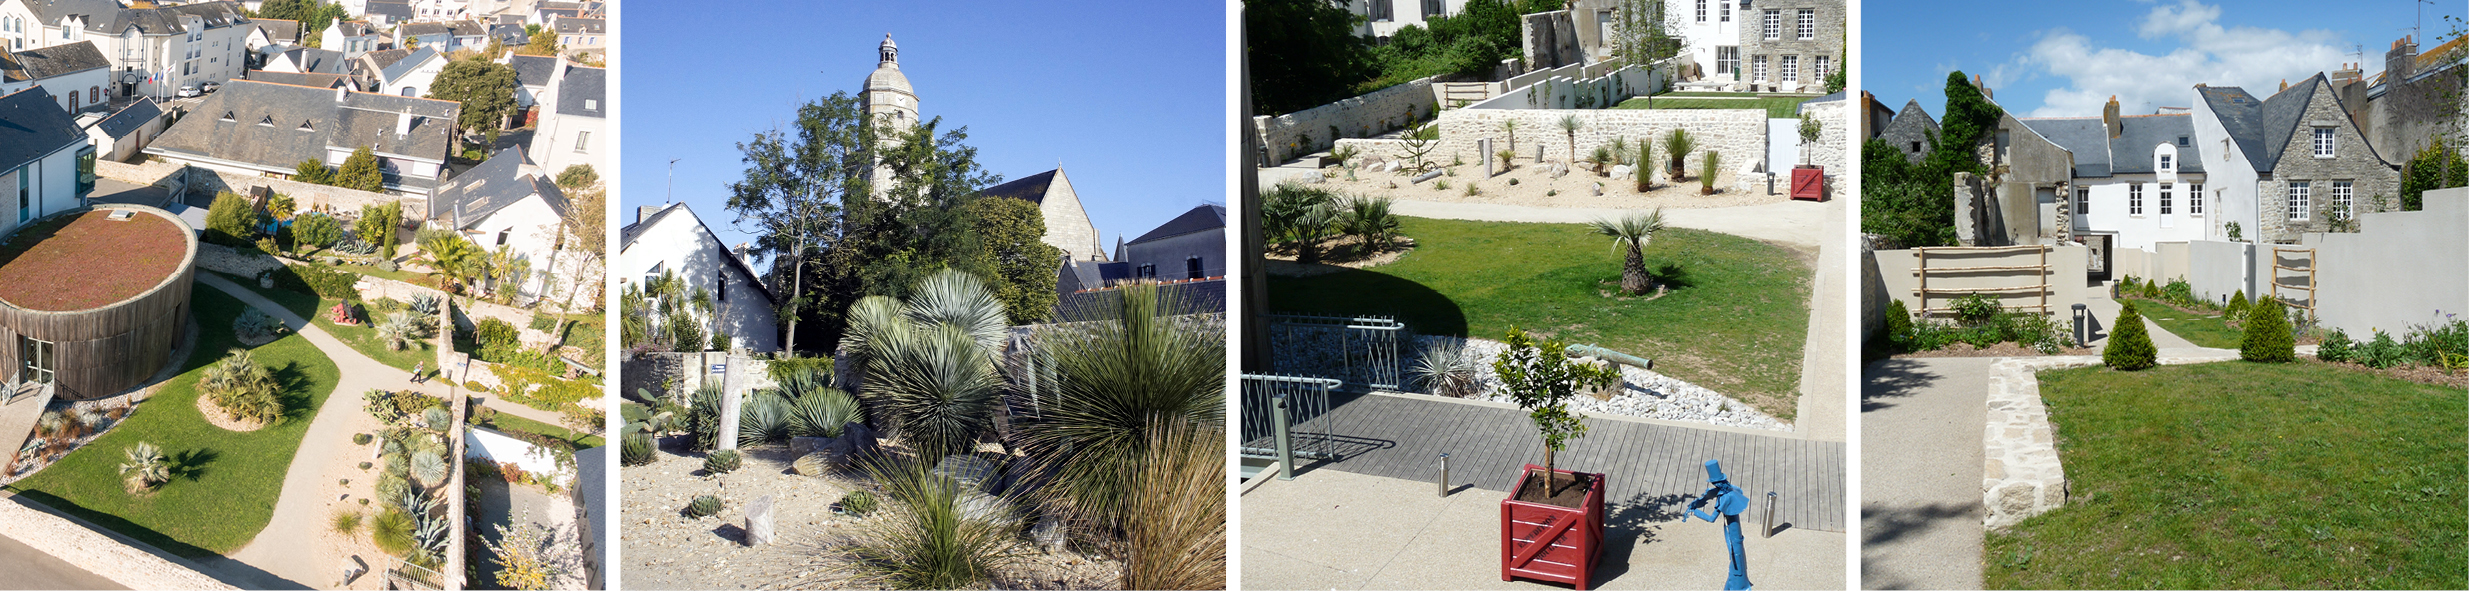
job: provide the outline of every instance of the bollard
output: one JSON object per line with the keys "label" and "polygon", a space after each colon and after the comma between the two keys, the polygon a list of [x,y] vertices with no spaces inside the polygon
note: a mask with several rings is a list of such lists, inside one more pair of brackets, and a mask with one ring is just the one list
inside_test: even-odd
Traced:
{"label": "bollard", "polygon": [[1778,497],[1777,492],[1769,491],[1766,495],[1766,505],[1763,514],[1763,538],[1770,538],[1774,532],[1774,520],[1776,505]]}
{"label": "bollard", "polygon": [[1288,396],[1283,392],[1273,393],[1273,403],[1271,408],[1275,442],[1279,465],[1279,480],[1293,480],[1293,466],[1294,460],[1291,437],[1288,421]]}
{"label": "bollard", "polygon": [[2084,303],[2072,304],[2072,317],[2076,342],[2077,347],[2088,347],[2088,308]]}
{"label": "bollard", "polygon": [[1439,497],[1445,498],[1448,494],[1449,485],[1448,466],[1449,454],[1442,452],[1439,456],[1438,468],[1439,466],[1439,477],[1437,481],[1438,486],[1437,491]]}

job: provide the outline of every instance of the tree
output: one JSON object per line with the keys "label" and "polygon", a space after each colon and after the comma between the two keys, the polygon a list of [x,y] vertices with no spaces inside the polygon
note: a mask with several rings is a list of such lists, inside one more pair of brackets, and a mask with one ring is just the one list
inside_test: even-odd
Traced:
{"label": "tree", "polygon": [[459,233],[440,230],[423,230],[419,237],[419,245],[431,258],[439,272],[456,285],[464,285],[480,274],[485,266],[486,253]]}
{"label": "tree", "polygon": [[1256,114],[1273,115],[1295,112],[1355,95],[1353,86],[1375,76],[1369,43],[1355,32],[1361,18],[1348,10],[1346,2],[1327,0],[1246,0],[1244,7],[1245,50],[1251,79],[1250,89]]}
{"label": "tree", "polygon": [[1612,238],[1616,247],[1624,252],[1622,287],[1624,292],[1634,295],[1646,294],[1652,287],[1652,281],[1646,270],[1642,252],[1653,236],[1665,228],[1662,211],[1660,207],[1651,213],[1632,212],[1617,221],[1598,219],[1592,221],[1592,229],[1599,235]]}
{"label": "tree", "polygon": [[150,490],[170,480],[170,465],[158,447],[151,443],[141,441],[123,450],[126,461],[119,466],[119,471],[127,480],[127,489],[133,492]]}
{"label": "tree", "polygon": [[2465,161],[2460,152],[2448,146],[2438,144],[2427,147],[2412,157],[2404,167],[2400,192],[2400,207],[2406,211],[2423,210],[2423,194],[2426,190],[2469,186],[2469,161]]}
{"label": "tree", "polygon": [[2120,301],[2123,310],[2115,319],[2114,327],[2102,354],[2103,363],[2113,369],[2124,371],[2136,371],[2156,366],[2156,348],[2150,339],[2142,318],[2132,301]]}
{"label": "tree", "polygon": [[483,59],[450,61],[433,81],[427,98],[459,102],[462,106],[458,120],[458,127],[469,131],[486,133],[493,144],[499,129],[516,109],[515,93],[518,83],[515,72],[510,66]]}
{"label": "tree", "polygon": [[218,193],[208,209],[206,241],[233,246],[250,244],[256,237],[256,212],[249,198],[226,191]]}
{"label": "tree", "polygon": [[1679,40],[1669,32],[1665,3],[1661,0],[1621,0],[1615,14],[1614,39],[1608,40],[1618,58],[1630,65],[1645,67],[1676,55],[1680,47]]}
{"label": "tree", "polygon": [[1586,430],[1582,415],[1568,410],[1567,401],[1581,385],[1609,383],[1620,378],[1615,370],[1571,362],[1566,355],[1566,344],[1556,340],[1537,340],[1521,329],[1513,327],[1505,336],[1508,349],[1496,356],[1493,366],[1503,392],[1529,414],[1545,445],[1544,462],[1547,495],[1557,495],[1560,483],[1556,473],[1555,453],[1566,448],[1569,441],[1583,436]]}
{"label": "tree", "polygon": [[382,258],[390,260],[396,255],[397,229],[401,227],[401,207],[399,202],[388,202],[384,204],[371,204],[362,206],[359,219],[354,222],[353,235],[362,241],[377,247]]}
{"label": "tree", "polygon": [[306,183],[317,184],[332,184],[335,172],[333,168],[327,166],[321,161],[313,158],[304,160],[296,166],[293,180]]}
{"label": "tree", "polygon": [[1818,143],[1822,132],[1822,124],[1817,117],[1803,117],[1798,132],[1802,146],[1801,152],[1804,158],[1804,165],[1811,164],[1814,151],[1809,149],[1810,145]]}
{"label": "tree", "polygon": [[1010,325],[1024,325],[1049,319],[1059,298],[1055,290],[1063,251],[1043,242],[1045,227],[1039,205],[1024,200],[1005,198],[980,198],[970,202],[964,209],[980,244],[979,254],[983,266],[994,271],[990,284],[997,298],[1004,303]]}
{"label": "tree", "polygon": [[529,40],[527,44],[516,49],[516,54],[538,56],[556,56],[559,50],[558,37],[554,31],[548,30],[535,25],[527,25]]}
{"label": "tree", "polygon": [[601,181],[595,169],[588,164],[573,164],[562,171],[555,177],[555,182],[561,189],[574,190],[597,184]]}
{"label": "tree", "polygon": [[746,167],[741,180],[729,184],[728,210],[736,214],[733,224],[756,235],[755,249],[771,258],[770,286],[787,297],[776,302],[775,313],[785,334],[782,351],[796,350],[798,329],[810,311],[838,309],[818,306],[817,298],[807,293],[810,266],[836,245],[841,234],[841,203],[866,200],[868,163],[866,139],[872,136],[869,118],[862,112],[858,100],[842,91],[799,107],[794,137],[779,129],[757,134],[751,141],[738,144]]}
{"label": "tree", "polygon": [[360,146],[348,157],[329,184],[336,186],[368,192],[383,192],[385,179],[378,159],[369,146]]}
{"label": "tree", "polygon": [[1577,160],[1577,153],[1574,145],[1576,132],[1584,126],[1584,121],[1574,115],[1567,115],[1559,120],[1558,125],[1565,132],[1568,141],[1570,158],[1569,162],[1573,167]]}
{"label": "tree", "polygon": [[2243,333],[2240,344],[2240,357],[2248,361],[2272,363],[2284,363],[2295,360],[2293,331],[2285,307],[2277,297],[2264,296],[2251,306],[2243,320]]}
{"label": "tree", "polygon": [[1917,165],[1907,161],[1898,149],[1874,138],[1862,144],[1862,232],[1886,236],[1897,247],[1942,246],[1959,242],[1954,230],[1953,175],[1961,171],[1980,175],[1989,172],[1974,152],[1980,141],[1995,129],[2004,111],[1981,94],[1961,70],[1948,74],[1945,87],[1947,100],[1940,131],[1928,139],[1935,148]]}
{"label": "tree", "polygon": [[983,170],[975,161],[976,149],[965,145],[966,127],[939,133],[940,118],[912,127],[880,131],[876,163],[887,173],[888,186],[876,187],[876,199],[860,199],[850,204],[844,240],[833,252],[839,294],[850,299],[867,294],[905,296],[915,285],[941,268],[955,269],[980,277],[994,276],[994,271],[983,267],[978,251],[982,246],[961,209],[983,189],[1001,178]]}

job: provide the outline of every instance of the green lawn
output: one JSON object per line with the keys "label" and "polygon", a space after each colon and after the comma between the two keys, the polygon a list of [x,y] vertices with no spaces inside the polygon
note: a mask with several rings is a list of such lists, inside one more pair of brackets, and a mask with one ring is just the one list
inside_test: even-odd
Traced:
{"label": "green lawn", "polygon": [[[1692,95],[1658,95],[1650,100],[1646,97],[1630,98],[1614,108],[1634,109],[1766,109],[1770,118],[1796,118],[1799,105],[1816,97],[1812,96],[1780,96],[1757,98],[1726,98],[1712,94]],[[1753,96],[1740,93],[1727,93],[1742,96]]]}
{"label": "green lawn", "polygon": [[2127,299],[2134,301],[2137,311],[2171,333],[2202,347],[2236,349],[2240,347],[2243,333],[2228,326],[2219,314],[2197,314],[2186,312],[2146,298],[2132,297]]}
{"label": "green lawn", "polygon": [[1675,289],[1653,301],[1604,297],[1617,291],[1623,259],[1609,241],[1577,225],[1455,221],[1403,217],[1402,231],[1420,246],[1390,265],[1305,278],[1271,278],[1270,307],[1284,313],[1395,314],[1417,333],[1500,339],[1512,325],[1554,336],[1573,344],[1598,344],[1654,360],[1656,370],[1743,400],[1786,420],[1794,416],[1812,273],[1806,256],[1786,248],[1746,238],[1689,229],[1666,229],[1645,250],[1647,267]]}
{"label": "green lawn", "polygon": [[[285,385],[286,418],[266,428],[242,434],[208,424],[195,405],[201,370],[238,345],[228,327],[244,305],[218,290],[202,285],[195,289],[191,306],[202,329],[195,353],[181,365],[185,369],[116,429],[32,477],[8,486],[19,494],[183,556],[204,557],[235,550],[250,541],[268,523],[290,463],[315,412],[335,388],[339,369],[301,336],[291,335],[252,350],[257,362],[275,367],[277,376]],[[175,477],[150,497],[138,498],[124,492],[117,468],[127,447],[141,441],[155,443],[173,460]]]}
{"label": "green lawn", "polygon": [[2469,587],[2469,480],[2463,432],[2469,432],[2469,398],[2461,391],[2391,379],[2319,363],[2261,364],[2232,361],[2118,373],[2100,367],[2046,372],[2039,377],[2075,502],[1987,537],[1984,561],[1990,588],[2410,588],[2457,589]]}
{"label": "green lawn", "polygon": [[432,340],[424,340],[420,345],[402,350],[389,349],[377,339],[374,328],[368,325],[346,326],[333,323],[325,312],[340,301],[284,289],[258,289],[254,280],[245,280],[217,273],[223,277],[275,302],[291,312],[307,318],[316,326],[350,346],[358,352],[388,366],[409,371],[422,362],[429,362],[429,370],[434,370],[436,355]]}
{"label": "green lawn", "polygon": [[486,427],[505,432],[521,431],[543,435],[566,442],[572,450],[579,451],[583,449],[602,446],[605,442],[602,437],[582,435],[562,426],[543,423],[499,411]]}

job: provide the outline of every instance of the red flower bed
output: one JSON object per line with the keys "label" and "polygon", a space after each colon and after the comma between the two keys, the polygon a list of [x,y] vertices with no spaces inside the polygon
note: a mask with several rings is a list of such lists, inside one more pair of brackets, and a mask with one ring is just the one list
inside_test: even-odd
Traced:
{"label": "red flower bed", "polygon": [[74,311],[90,309],[125,300],[149,291],[177,271],[187,252],[187,238],[173,223],[157,215],[139,212],[126,221],[107,220],[111,210],[97,210],[22,230],[0,247],[0,300],[27,309],[45,311]]}

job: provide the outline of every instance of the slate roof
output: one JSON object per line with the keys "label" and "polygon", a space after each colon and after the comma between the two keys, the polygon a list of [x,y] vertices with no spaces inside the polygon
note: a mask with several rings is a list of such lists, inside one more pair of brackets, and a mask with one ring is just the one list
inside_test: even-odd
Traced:
{"label": "slate roof", "polygon": [[[1895,126],[1904,124],[1908,121],[1916,121],[1914,124],[1928,130],[1936,130],[1940,127],[1935,120],[1916,99],[1910,99],[1900,112],[1896,113],[1889,124],[1890,129]],[[1916,116],[1917,120],[1909,119]]]}
{"label": "slate roof", "polygon": [[165,114],[151,98],[141,96],[137,101],[95,124],[93,128],[112,138],[121,138]]}
{"label": "slate roof", "polygon": [[265,19],[261,18],[253,21],[265,34],[267,38],[277,43],[287,43],[299,40],[300,30],[298,21],[283,19]]}
{"label": "slate roof", "polygon": [[[2238,146],[2240,151],[2252,158],[2263,152],[2260,114],[2262,102],[2239,87],[2223,87],[2197,86],[2198,95],[2223,126],[2227,134]],[[2258,170],[2269,170],[2265,166],[2258,164]]]}
{"label": "slate roof", "polygon": [[757,272],[743,259],[729,252],[727,245],[723,243],[690,211],[685,203],[677,203],[663,206],[651,214],[644,216],[635,223],[625,225],[621,229],[621,252],[637,240],[641,234],[667,218],[674,212],[694,218],[702,235],[706,237],[724,253],[720,258],[737,268],[753,279],[752,284],[767,301],[776,301],[763,280],[763,275]]}
{"label": "slate roof", "polygon": [[42,87],[37,86],[0,98],[0,170],[13,170],[73,144],[81,144],[89,141],[68,111],[60,108],[55,97]]}
{"label": "slate roof", "polygon": [[377,34],[375,26],[365,21],[352,20],[350,21],[340,21],[331,25],[339,34],[349,37],[373,35]]}
{"label": "slate roof", "polygon": [[1050,185],[1059,169],[1020,178],[981,190],[979,195],[989,197],[1008,197],[1041,204],[1049,191]]}
{"label": "slate roof", "polygon": [[523,86],[546,88],[560,60],[555,57],[547,56],[515,55],[510,58],[509,67],[515,71],[519,84]]}
{"label": "slate roof", "polygon": [[2075,168],[2072,175],[2079,178],[2104,178],[2113,176],[2110,145],[2103,119],[2097,117],[2072,117],[2068,118],[2018,118],[2024,125],[2074,155]]}
{"label": "slate roof", "polygon": [[509,47],[518,46],[528,43],[529,37],[524,26],[520,24],[494,24],[488,26],[488,36]]}
{"label": "slate roof", "polygon": [[414,16],[414,12],[408,0],[369,0],[366,4],[364,15],[380,15],[390,17],[396,20],[408,20]]}
{"label": "slate roof", "polygon": [[1205,231],[1225,228],[1226,210],[1224,206],[1212,204],[1206,204],[1191,209],[1168,222],[1133,240],[1128,244],[1136,244]]}
{"label": "slate roof", "polygon": [[2274,170],[2281,155],[2304,121],[2305,111],[2319,86],[2328,84],[2323,74],[2319,73],[2264,100],[2258,101],[2243,89],[2235,87],[2198,87],[2198,94],[2219,118],[2231,137],[2245,154],[2258,172],[2270,172]]}
{"label": "slate roof", "polygon": [[398,37],[417,37],[435,35],[451,35],[455,33],[449,23],[437,22],[422,22],[402,24],[397,31]]}
{"label": "slate roof", "polygon": [[341,75],[350,72],[349,62],[343,51],[306,47],[292,47],[281,52],[290,56],[292,61],[308,73]]}
{"label": "slate roof", "polygon": [[442,185],[430,206],[431,219],[450,219],[456,229],[465,229],[496,212],[537,194],[555,212],[562,217],[567,211],[569,203],[554,182],[522,170],[527,162],[520,149],[507,149]]}
{"label": "slate roof", "polygon": [[246,74],[244,79],[261,82],[332,89],[342,85],[352,77],[347,74],[274,72],[261,70],[250,70]]}
{"label": "slate roof", "polygon": [[409,54],[391,64],[384,67],[380,74],[383,80],[390,81],[398,80],[414,71],[423,63],[440,56],[434,49],[423,47],[413,51]]}
{"label": "slate roof", "polygon": [[605,118],[609,103],[606,99],[605,69],[581,66],[567,66],[568,68],[557,94],[557,114]]}
{"label": "slate roof", "polygon": [[[2157,172],[2151,153],[2154,146],[2165,143],[2177,145],[2176,165],[2179,173],[2204,173],[2199,143],[2191,140],[2195,136],[2191,114],[2163,114],[2158,115],[2126,116],[2120,118],[2121,136],[2110,141],[2113,154],[2111,165],[2113,174],[2145,174]],[[2180,137],[2188,140],[2182,145],[2177,144]]]}
{"label": "slate roof", "polygon": [[111,68],[111,64],[90,40],[42,48],[13,51],[0,48],[0,82],[17,82],[42,79],[91,70]]}
{"label": "slate roof", "polygon": [[29,0],[41,5],[38,9],[47,24],[57,26],[64,17],[72,15],[84,16],[87,31],[117,36],[133,29],[144,35],[164,35],[187,32],[181,23],[184,16],[197,16],[208,30],[252,23],[243,14],[239,4],[228,0],[146,8],[123,8],[115,0]]}
{"label": "slate roof", "polygon": [[414,50],[398,48],[372,51],[363,54],[362,59],[382,70],[390,67],[404,58],[412,54]]}
{"label": "slate roof", "polygon": [[109,17],[95,18],[99,15],[112,15],[123,9],[117,0],[27,0],[28,5],[45,25],[58,26],[63,18],[70,15],[85,16],[90,24],[100,21],[108,21]]}
{"label": "slate roof", "polygon": [[[325,159],[329,148],[349,150],[365,146],[382,155],[442,161],[447,157],[460,105],[453,102],[371,93],[340,93],[336,90],[235,80],[216,93],[210,94],[154,142],[146,151],[223,160],[286,170],[307,159]],[[400,113],[416,117],[408,134],[399,137],[394,133]],[[392,178],[403,186],[417,186],[425,181]]]}
{"label": "slate roof", "polygon": [[561,34],[605,34],[605,20],[594,18],[562,17],[554,20],[553,27],[555,31]]}

